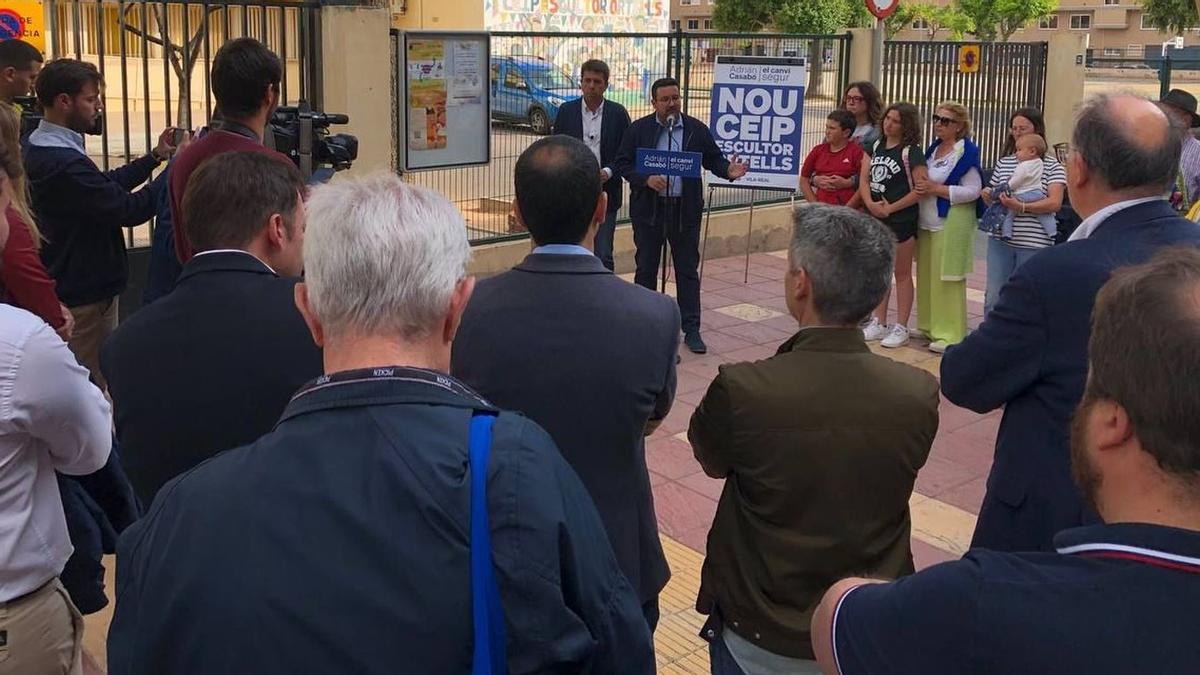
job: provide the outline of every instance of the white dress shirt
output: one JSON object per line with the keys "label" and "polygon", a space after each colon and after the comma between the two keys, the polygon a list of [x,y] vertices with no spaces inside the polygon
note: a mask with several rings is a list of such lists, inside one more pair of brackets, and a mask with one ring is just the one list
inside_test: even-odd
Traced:
{"label": "white dress shirt", "polygon": [[55,471],[71,475],[85,475],[101,469],[107,461],[112,446],[111,407],[57,334],[39,318],[15,307],[0,304],[0,601],[9,601],[35,590],[59,574],[73,550],[69,538]]}
{"label": "white dress shirt", "polygon": [[589,110],[587,102],[581,99],[581,106],[583,137],[583,141],[592,152],[608,178],[611,178],[612,173],[611,169],[604,167],[601,154],[602,120],[603,120],[604,102],[602,101],[595,111]]}
{"label": "white dress shirt", "polygon": [[1146,197],[1118,202],[1101,209],[1082,221],[1068,239],[1068,241],[1075,241],[1088,238],[1103,222],[1116,213],[1127,208],[1140,204],[1163,199],[1162,197]]}

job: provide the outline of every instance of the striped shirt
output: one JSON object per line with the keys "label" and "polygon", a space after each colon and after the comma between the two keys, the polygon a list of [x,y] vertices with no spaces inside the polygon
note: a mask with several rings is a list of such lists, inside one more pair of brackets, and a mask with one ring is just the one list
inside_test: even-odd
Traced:
{"label": "striped shirt", "polygon": [[1200,201],[1200,141],[1189,133],[1183,143],[1181,159],[1181,173],[1186,191],[1184,198],[1189,205]]}
{"label": "striped shirt", "polygon": [[[1017,248],[1034,249],[1046,248],[1053,245],[1053,239],[1045,233],[1045,230],[1035,214],[1018,214],[1014,217],[1012,237],[1007,243]],[[1041,181],[1041,189],[1048,194],[1050,185],[1056,184],[1066,185],[1066,173],[1064,167],[1053,157],[1047,156],[1043,158],[1044,168]],[[998,160],[994,169],[989,186],[993,189],[1010,179],[1018,163],[1016,155],[1009,155]]]}

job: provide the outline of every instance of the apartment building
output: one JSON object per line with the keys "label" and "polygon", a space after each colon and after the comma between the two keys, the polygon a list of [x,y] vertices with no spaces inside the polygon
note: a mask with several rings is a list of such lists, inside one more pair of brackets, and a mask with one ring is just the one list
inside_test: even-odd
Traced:
{"label": "apartment building", "polygon": [[[1054,14],[1014,34],[1011,39],[1015,41],[1047,41],[1054,33],[1087,33],[1089,54],[1094,57],[1135,59],[1160,57],[1163,43],[1171,40],[1173,36],[1159,31],[1146,23],[1140,4],[1135,0],[1062,0]],[[898,40],[920,40],[929,38],[928,26],[919,21],[895,35]],[[1183,37],[1185,49],[1189,56],[1200,49],[1200,30],[1188,30]],[[949,39],[945,33],[940,33],[935,39]],[[934,0],[939,4],[945,4],[950,0]]]}
{"label": "apartment building", "polygon": [[716,0],[671,0],[670,13],[670,26],[671,32],[680,29],[690,32],[712,32],[714,28],[712,17]]}

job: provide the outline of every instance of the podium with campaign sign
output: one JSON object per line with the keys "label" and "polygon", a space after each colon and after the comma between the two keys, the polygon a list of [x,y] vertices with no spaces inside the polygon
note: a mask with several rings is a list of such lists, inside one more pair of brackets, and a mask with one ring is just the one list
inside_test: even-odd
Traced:
{"label": "podium with campaign sign", "polygon": [[735,182],[710,175],[707,209],[701,253],[700,274],[702,278],[714,190],[718,188],[750,190],[750,208],[747,228],[745,278],[748,282],[750,242],[757,193],[761,191],[789,193],[793,203],[799,186],[799,173],[803,160],[801,145],[805,91],[807,80],[806,59],[802,57],[719,56],[714,65],[710,126],[715,142],[728,157],[736,157],[749,165],[748,173]]}
{"label": "podium with campaign sign", "polygon": [[[703,154],[698,152],[637,148],[635,156],[635,167],[640,174],[651,176],[656,175],[665,176],[669,179],[674,177],[683,178],[701,178]],[[661,291],[665,294],[670,258],[668,254],[668,237],[663,237],[661,260]],[[681,227],[679,222],[680,211],[676,203],[672,221],[676,227]]]}

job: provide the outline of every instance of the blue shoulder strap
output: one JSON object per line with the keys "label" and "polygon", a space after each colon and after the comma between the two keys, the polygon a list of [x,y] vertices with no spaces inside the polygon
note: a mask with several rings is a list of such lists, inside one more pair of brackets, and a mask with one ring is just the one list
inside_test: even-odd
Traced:
{"label": "blue shoulder strap", "polygon": [[473,675],[503,675],[507,673],[504,616],[494,572],[486,494],[486,488],[493,427],[495,414],[477,411],[472,417],[469,440],[469,464],[471,485],[470,506],[470,562],[474,640]]}

